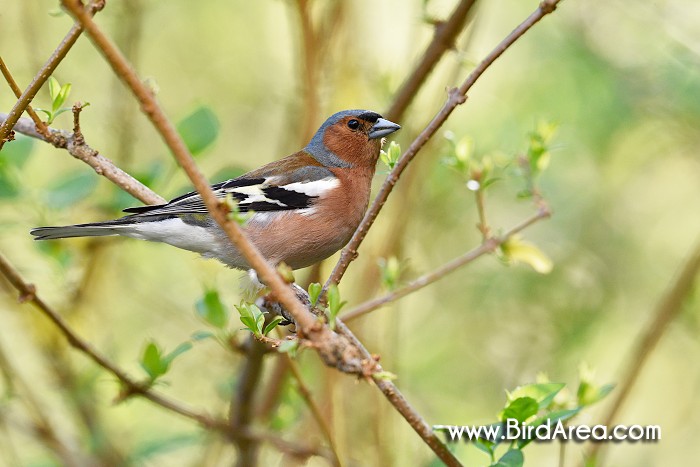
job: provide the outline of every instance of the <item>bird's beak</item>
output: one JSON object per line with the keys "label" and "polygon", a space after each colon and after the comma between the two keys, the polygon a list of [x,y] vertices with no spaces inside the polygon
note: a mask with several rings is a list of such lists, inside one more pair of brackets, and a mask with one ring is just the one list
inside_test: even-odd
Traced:
{"label": "bird's beak", "polygon": [[369,139],[375,139],[383,137],[388,135],[402,128],[397,124],[383,118],[379,118],[375,123],[370,130],[368,134]]}

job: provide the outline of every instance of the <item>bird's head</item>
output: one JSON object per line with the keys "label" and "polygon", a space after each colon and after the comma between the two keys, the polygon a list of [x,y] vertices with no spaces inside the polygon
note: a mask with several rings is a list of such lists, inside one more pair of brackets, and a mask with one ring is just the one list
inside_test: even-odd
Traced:
{"label": "bird's head", "polygon": [[400,129],[399,125],[383,118],[377,113],[365,110],[347,110],[336,113],[327,119],[314,136],[305,150],[325,166],[347,168],[361,166],[369,166],[373,168],[379,156],[382,138]]}

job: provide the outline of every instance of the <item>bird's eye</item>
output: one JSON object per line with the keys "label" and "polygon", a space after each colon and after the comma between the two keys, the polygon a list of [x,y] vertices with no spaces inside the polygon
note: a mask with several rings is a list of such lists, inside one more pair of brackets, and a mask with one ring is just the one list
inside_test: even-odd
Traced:
{"label": "bird's eye", "polygon": [[355,119],[350,119],[347,124],[350,129],[354,130],[358,129],[360,125],[359,121]]}

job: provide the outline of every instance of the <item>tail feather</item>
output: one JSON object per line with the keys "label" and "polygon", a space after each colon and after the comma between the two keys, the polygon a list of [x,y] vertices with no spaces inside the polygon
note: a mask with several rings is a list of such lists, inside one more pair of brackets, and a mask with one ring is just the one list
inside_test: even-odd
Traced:
{"label": "tail feather", "polygon": [[85,237],[104,236],[117,235],[121,234],[125,226],[111,223],[94,223],[90,224],[81,224],[65,226],[45,227],[41,227],[35,228],[30,231],[31,235],[35,236],[34,240],[47,240],[76,237]]}

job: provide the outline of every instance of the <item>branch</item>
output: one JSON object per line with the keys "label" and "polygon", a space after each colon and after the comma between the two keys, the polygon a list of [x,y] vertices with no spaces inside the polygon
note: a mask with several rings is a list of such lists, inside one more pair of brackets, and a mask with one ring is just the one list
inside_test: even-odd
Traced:
{"label": "branch", "polygon": [[333,283],[339,283],[351,262],[357,257],[357,250],[379,213],[402,173],[420,150],[432,137],[456,108],[466,101],[468,92],[482,74],[518,39],[545,16],[555,10],[557,5],[562,0],[544,0],[535,11],[502,41],[495,48],[470,74],[460,87],[449,89],[446,103],[425,128],[416,138],[402,156],[388,176],[350,241],[342,251],[339,259],[324,287],[324,291]]}
{"label": "branch", "polygon": [[[5,121],[0,127],[0,150],[10,137],[12,129],[18,121],[22,114],[29,105],[39,90],[55,70],[75,43],[82,32],[82,28],[79,24],[75,24],[44,65],[36,75],[33,80],[14,105],[10,113]],[[104,8],[105,0],[97,0],[89,4],[86,14],[91,17],[97,12]]]}
{"label": "branch", "polygon": [[19,293],[19,302],[30,302],[42,312],[59,330],[67,340],[70,345],[85,355],[98,365],[114,375],[121,383],[124,388],[119,400],[134,395],[138,395],[147,399],[168,410],[179,414],[195,421],[206,428],[229,433],[229,429],[226,423],[197,412],[153,391],[150,387],[133,379],[85,340],[77,334],[59,314],[38,296],[34,285],[26,282],[4,256],[0,253],[0,271]]}
{"label": "branch", "polygon": [[327,442],[332,455],[331,460],[333,465],[339,467],[341,464],[336,445],[333,438],[330,427],[313,398],[310,390],[304,381],[297,362],[290,357],[288,353],[284,353],[284,357],[287,362],[292,374],[298,385],[297,389],[307,405]]}
{"label": "branch", "polygon": [[414,280],[402,287],[383,296],[366,302],[354,308],[343,314],[343,321],[348,322],[412,293],[433,283],[460,268],[472,262],[483,255],[494,251],[498,247],[507,241],[510,237],[537,222],[552,215],[550,209],[545,205],[541,205],[538,212],[500,236],[487,238],[482,244],[459,257],[453,259],[437,269]]}
{"label": "branch", "polygon": [[[386,379],[372,378],[377,387],[385,396],[392,405],[404,418],[414,430],[433,451],[443,463],[450,467],[462,465],[453,454],[437,436],[429,425],[404,397],[394,383]],[[336,318],[336,329],[345,336],[360,350],[362,357],[368,360],[373,360],[375,359],[344,323],[341,319]],[[376,364],[378,371],[382,371],[381,365]]]}
{"label": "branch", "polygon": [[[655,349],[660,340],[667,330],[669,325],[679,314],[685,301],[691,293],[696,279],[700,271],[700,243],[698,243],[687,259],[681,271],[657,304],[651,321],[646,329],[638,338],[629,359],[620,384],[618,386],[617,396],[604,419],[603,425],[611,426],[631,391],[649,357]],[[595,459],[598,463],[601,445],[606,443],[593,443],[584,459]]]}
{"label": "branch", "polygon": [[[334,334],[328,327],[321,324],[299,300],[291,289],[264,258],[238,225],[227,218],[228,208],[217,200],[205,178],[198,169],[183,142],[149,90],[145,87],[124,57],[92,20],[77,0],[62,0],[63,4],[83,27],[115,72],[128,86],[140,102],[142,110],[154,125],[194,185],[213,219],[220,225],[233,244],[257,273],[259,278],[271,288],[273,294],[295,320],[300,336],[309,339],[325,363],[347,372],[368,375],[378,371],[379,366],[344,324],[338,323],[343,335]],[[414,142],[385,183],[382,195],[378,196],[343,255],[339,264],[346,263],[335,281],[339,280],[366,233],[385,201],[398,176],[415,154],[436,131],[456,106],[464,102],[467,91],[471,86],[468,79],[461,89],[452,91],[444,109]],[[390,401],[438,456],[449,465],[460,465],[458,461],[440,441],[421,417],[414,411],[392,383],[384,380],[376,380],[377,385]],[[503,42],[503,50],[494,52],[491,62],[537,21],[554,9],[559,0],[546,0],[535,13]],[[472,73],[477,77],[483,72],[483,68],[479,73]]]}
{"label": "branch", "polygon": [[[66,131],[47,128],[47,136],[40,134],[31,120],[23,118],[18,120],[14,127],[14,130],[25,135],[42,140],[58,148],[67,150],[69,154],[93,168],[97,174],[105,177],[125,191],[146,204],[163,204],[165,200],[133,177],[118,167],[109,159],[101,154],[86,143],[81,133],[77,135]],[[8,114],[0,113],[0,122],[7,122]]]}
{"label": "branch", "polygon": [[75,333],[62,317],[39,297],[34,285],[26,282],[4,256],[0,253],[0,272],[19,293],[19,299],[21,303],[30,302],[36,307],[59,329],[70,345],[117,378],[124,388],[117,401],[132,396],[140,396],[171,412],[176,413],[196,422],[204,428],[210,430],[217,431],[230,438],[237,437],[252,439],[268,442],[284,453],[288,453],[300,458],[307,458],[311,456],[322,456],[330,459],[329,453],[310,447],[300,446],[282,439],[273,434],[259,431],[243,430],[239,433],[233,431],[226,421],[213,418],[208,415],[197,412],[165,396],[155,392],[149,387],[136,381]]}
{"label": "branch", "polygon": [[[238,378],[237,389],[234,394],[230,405],[229,422],[233,433],[240,433],[248,428],[251,424],[254,408],[253,399],[262,374],[263,360],[267,350],[267,345],[257,340],[252,335],[247,337],[245,352],[245,359]],[[237,446],[239,455],[236,464],[240,466],[257,465],[258,443],[256,439],[234,436],[233,440]]]}
{"label": "branch", "polygon": [[290,286],[281,278],[274,268],[262,255],[238,224],[228,218],[229,208],[217,199],[204,175],[200,172],[183,141],[148,88],[142,82],[127,60],[95,23],[77,0],[61,0],[64,6],[84,28],[93,43],[102,54],[116,73],[129,88],[140,103],[143,112],[149,118],[200,195],[210,215],[221,227],[232,243],[256,272],[261,281],[269,286],[275,299],[282,304],[296,322],[300,335],[310,340],[326,364],[350,373],[363,374],[371,371],[345,339],[324,326],[297,298]]}
{"label": "branch", "polygon": [[[0,70],[16,97],[20,99],[22,95],[22,91],[18,86],[12,75],[0,56]],[[47,126],[40,118],[28,103],[26,110],[32,120],[35,123],[36,129],[41,135],[46,136],[47,134]]]}
{"label": "branch", "polygon": [[408,107],[412,102],[421,87],[436,65],[447,51],[454,48],[455,41],[466,25],[467,17],[477,0],[461,0],[447,20],[436,24],[433,39],[426,49],[420,61],[398,91],[392,104],[386,113],[386,118],[393,121],[399,121]]}

